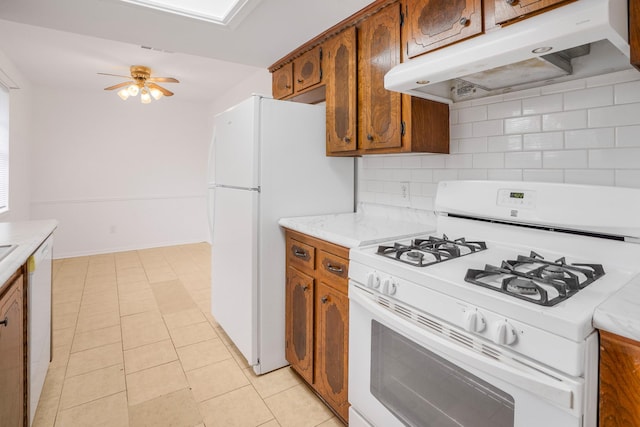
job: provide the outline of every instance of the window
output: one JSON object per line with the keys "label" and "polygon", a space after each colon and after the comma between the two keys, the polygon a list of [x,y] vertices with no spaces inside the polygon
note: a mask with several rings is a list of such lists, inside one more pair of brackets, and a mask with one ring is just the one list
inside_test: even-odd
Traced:
{"label": "window", "polygon": [[9,90],[0,83],[0,213],[8,211],[9,179]]}

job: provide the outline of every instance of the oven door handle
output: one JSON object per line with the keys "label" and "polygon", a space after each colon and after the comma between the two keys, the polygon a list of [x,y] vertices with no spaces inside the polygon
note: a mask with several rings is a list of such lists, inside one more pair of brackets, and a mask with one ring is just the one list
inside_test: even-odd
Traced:
{"label": "oven door handle", "polygon": [[557,377],[551,376],[523,365],[518,367],[509,364],[468,350],[468,349],[424,329],[406,320],[402,317],[391,313],[374,302],[370,298],[362,294],[368,292],[359,289],[352,285],[349,290],[349,299],[358,304],[371,313],[374,319],[378,319],[388,326],[405,334],[414,341],[448,359],[454,359],[466,365],[482,371],[487,374],[535,395],[560,407],[575,411],[574,390],[571,386]]}

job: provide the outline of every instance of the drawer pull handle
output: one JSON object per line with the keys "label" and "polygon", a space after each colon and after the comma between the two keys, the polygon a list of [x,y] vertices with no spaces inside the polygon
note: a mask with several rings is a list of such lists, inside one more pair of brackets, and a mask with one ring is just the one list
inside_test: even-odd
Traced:
{"label": "drawer pull handle", "polygon": [[341,274],[345,270],[343,270],[342,266],[337,266],[337,267],[331,264],[327,264],[327,269],[332,272],[335,273]]}
{"label": "drawer pull handle", "polygon": [[321,298],[321,302],[324,304],[326,304],[328,301],[328,296],[324,296]]}
{"label": "drawer pull handle", "polygon": [[0,321],[0,325],[5,325],[3,326],[7,327],[9,322],[8,321],[8,317],[5,317],[4,320]]}
{"label": "drawer pull handle", "polygon": [[299,258],[306,259],[310,256],[309,255],[307,251],[296,246],[292,247],[294,256],[298,257]]}

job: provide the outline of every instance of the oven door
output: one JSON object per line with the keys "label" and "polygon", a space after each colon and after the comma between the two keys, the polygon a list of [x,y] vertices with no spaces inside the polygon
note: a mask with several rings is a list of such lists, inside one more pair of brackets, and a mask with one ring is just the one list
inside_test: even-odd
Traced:
{"label": "oven door", "polygon": [[[583,399],[584,381],[580,378],[567,377],[531,366],[521,365],[497,356],[473,350],[474,345],[464,344],[410,320],[413,316],[407,313],[399,314],[384,306],[389,301],[380,304],[377,296],[351,282],[349,290],[350,312],[349,400],[352,406],[352,420],[359,426],[503,427],[578,427],[595,425],[595,421],[584,422]],[[447,326],[448,331],[456,329]]]}

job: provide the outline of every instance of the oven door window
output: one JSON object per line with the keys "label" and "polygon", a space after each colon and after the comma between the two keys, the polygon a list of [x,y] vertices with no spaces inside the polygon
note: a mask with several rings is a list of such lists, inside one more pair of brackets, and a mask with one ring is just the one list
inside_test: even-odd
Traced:
{"label": "oven door window", "polygon": [[512,396],[408,339],[376,321],[372,320],[372,329],[371,392],[382,404],[407,426],[452,427],[468,426],[477,427],[514,427],[514,400]]}

